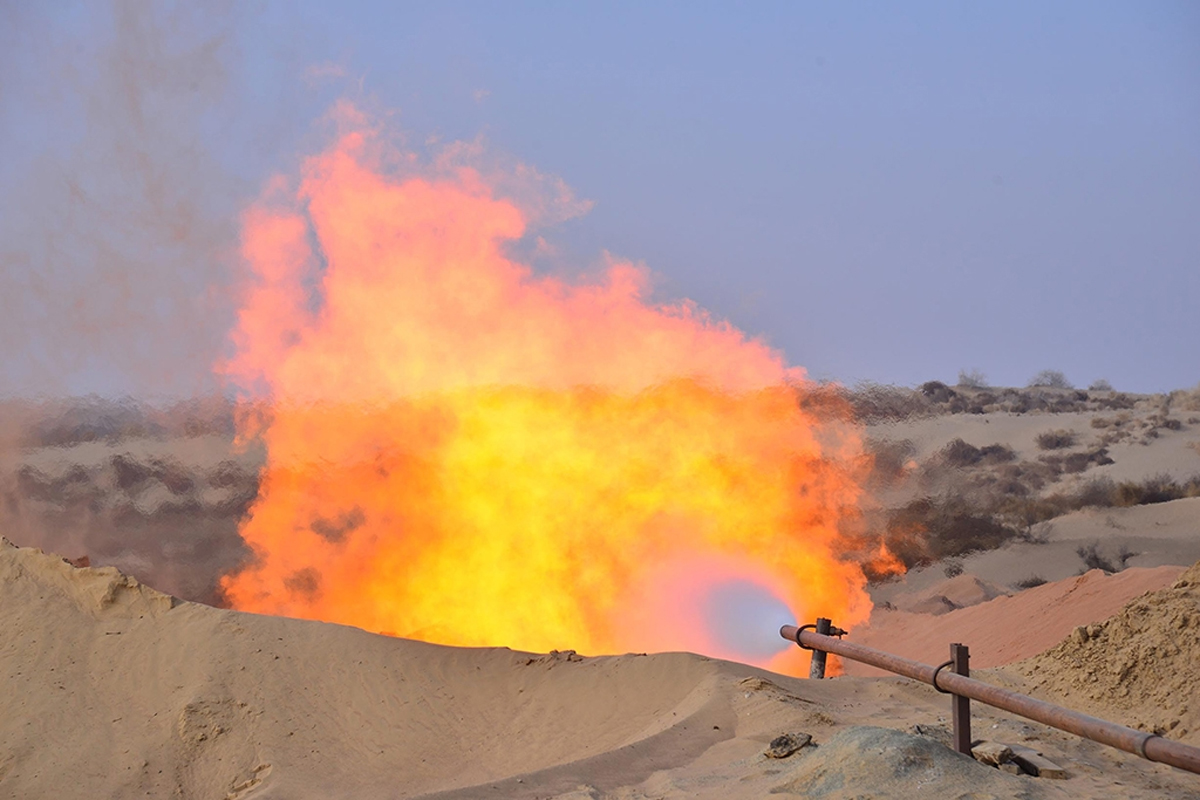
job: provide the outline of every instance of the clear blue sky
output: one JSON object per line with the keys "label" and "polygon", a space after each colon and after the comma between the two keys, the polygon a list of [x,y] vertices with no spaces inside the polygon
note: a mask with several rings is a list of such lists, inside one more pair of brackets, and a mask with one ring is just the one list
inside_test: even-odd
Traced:
{"label": "clear blue sky", "polygon": [[[549,233],[583,268],[606,252],[643,262],[658,275],[663,298],[687,297],[769,341],[815,377],[913,384],[978,368],[996,385],[1022,385],[1037,371],[1053,367],[1081,386],[1101,377],[1134,392],[1169,390],[1200,382],[1200,5],[1193,3],[818,4],[277,2],[227,13],[115,13],[100,4],[0,4],[0,266],[4,278],[0,331],[11,345],[0,360],[4,391],[182,391],[197,385],[228,321],[217,260],[228,251],[237,209],[270,170],[289,167],[313,138],[313,121],[339,96],[362,98],[396,113],[412,140],[485,137],[491,148],[560,176],[595,208]],[[346,77],[313,82],[305,73],[320,63],[340,66]]]}

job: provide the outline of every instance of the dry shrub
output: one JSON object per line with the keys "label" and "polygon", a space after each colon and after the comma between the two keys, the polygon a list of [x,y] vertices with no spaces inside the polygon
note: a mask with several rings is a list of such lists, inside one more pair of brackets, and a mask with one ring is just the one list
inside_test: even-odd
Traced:
{"label": "dry shrub", "polygon": [[1076,551],[1077,554],[1084,562],[1086,569],[1100,569],[1106,572],[1111,573],[1119,571],[1115,564],[1099,553],[1097,542],[1086,546],[1080,546]]}
{"label": "dry shrub", "polygon": [[1161,410],[1149,416],[1143,421],[1143,425],[1151,431],[1156,431],[1160,429],[1166,430],[1177,431],[1182,429],[1183,425],[1182,421],[1176,418],[1169,417],[1167,411]]}
{"label": "dry shrub", "polygon": [[1061,429],[1057,430],[1048,431],[1038,435],[1036,440],[1038,447],[1043,450],[1051,450],[1068,448],[1073,446],[1076,441],[1076,435],[1074,431]]}
{"label": "dry shrub", "polygon": [[865,423],[892,422],[930,415],[933,410],[932,405],[928,398],[920,392],[902,387],[865,383],[844,394],[855,418]]}
{"label": "dry shrub", "polygon": [[1047,455],[1039,457],[1039,461],[1052,468],[1056,474],[1075,474],[1085,471],[1093,465],[1102,466],[1114,463],[1113,459],[1108,456],[1108,452],[1106,446],[1101,446],[1086,452],[1073,453],[1065,455]]}
{"label": "dry shrub", "polygon": [[970,389],[981,389],[988,388],[986,377],[980,370],[973,369],[971,370],[960,370],[957,383],[958,387]]}
{"label": "dry shrub", "polygon": [[1110,559],[1099,552],[1099,545],[1097,541],[1088,545],[1077,548],[1076,552],[1084,562],[1086,569],[1100,569],[1109,573],[1119,572],[1127,568],[1129,559],[1140,554],[1131,550],[1125,544],[1119,547],[1114,559]]}
{"label": "dry shrub", "polygon": [[1115,486],[1112,505],[1120,507],[1160,503],[1183,498],[1200,496],[1200,476],[1195,476],[1182,483],[1177,482],[1168,475],[1160,474],[1149,479],[1142,483],[1123,482]]}
{"label": "dry shrub", "polygon": [[956,497],[923,497],[893,511],[888,516],[885,539],[890,550],[910,568],[931,563],[943,559],[996,548],[1018,535],[1018,531],[1002,523],[988,513],[980,513]]}
{"label": "dry shrub", "polygon": [[1136,399],[1126,393],[1115,393],[1109,396],[1104,396],[1093,399],[1098,408],[1105,410],[1125,410],[1134,408],[1136,404]]}
{"label": "dry shrub", "polygon": [[852,392],[837,383],[819,383],[799,386],[796,391],[798,405],[805,411],[823,420],[842,421],[851,421],[856,417],[851,401]]}
{"label": "dry shrub", "polygon": [[869,439],[865,442],[865,447],[872,460],[871,479],[876,485],[891,486],[904,477],[908,464],[916,453],[916,448],[911,440]]}
{"label": "dry shrub", "polygon": [[1053,370],[1042,370],[1033,377],[1029,382],[1028,387],[1042,387],[1060,389],[1073,389],[1073,386],[1061,371]]}
{"label": "dry shrub", "polygon": [[979,465],[998,464],[1014,461],[1017,455],[1013,449],[1005,445],[997,443],[980,448],[972,445],[957,437],[949,443],[938,452],[937,459],[947,466],[962,468]]}
{"label": "dry shrub", "polygon": [[1021,590],[1029,589],[1046,584],[1048,581],[1043,577],[1039,575],[1033,575],[1020,580],[1013,584],[1014,588]]}
{"label": "dry shrub", "polygon": [[1178,390],[1171,393],[1168,397],[1168,401],[1169,405],[1181,410],[1192,411],[1200,411],[1200,385],[1190,390]]}

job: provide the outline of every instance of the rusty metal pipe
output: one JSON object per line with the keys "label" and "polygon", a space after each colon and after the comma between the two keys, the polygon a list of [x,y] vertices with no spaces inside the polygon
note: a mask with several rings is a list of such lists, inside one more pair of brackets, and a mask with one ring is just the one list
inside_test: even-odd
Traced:
{"label": "rusty metal pipe", "polygon": [[1200,774],[1200,748],[1110,722],[943,670],[934,685],[935,667],[919,662],[831,637],[800,630],[795,626],[785,625],[780,630],[781,637],[805,646],[880,668],[1007,711],[1118,749],[1195,773]]}

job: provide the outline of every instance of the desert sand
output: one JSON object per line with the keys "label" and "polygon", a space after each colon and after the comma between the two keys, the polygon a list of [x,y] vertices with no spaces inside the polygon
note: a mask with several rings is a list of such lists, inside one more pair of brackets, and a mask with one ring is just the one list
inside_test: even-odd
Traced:
{"label": "desert sand", "polygon": [[[684,652],[601,656],[442,647],[330,624],[260,616],[204,605],[219,574],[241,557],[235,519],[251,497],[257,454],[209,431],[182,437],[134,436],[17,443],[0,458],[4,534],[0,548],[0,798],[402,798],[415,797],[638,798],[727,797],[1200,798],[1200,777],[1156,764],[973,703],[974,737],[1032,747],[1066,768],[1066,781],[1007,774],[949,750],[949,699],[926,686],[847,665],[848,675],[812,682]],[[1199,745],[1200,572],[1189,566],[1200,560],[1200,496],[1162,502],[1082,507],[1036,523],[998,546],[934,559],[869,587],[876,606],[869,624],[850,631],[849,639],[932,663],[941,662],[952,640],[971,645],[974,676],[1129,725]],[[1162,475],[1180,482],[1200,472],[1200,409],[1193,394],[1065,404],[1066,410],[1012,410],[1002,397],[971,412],[935,406],[866,423],[868,441],[892,443],[903,456],[894,474],[869,488],[880,515],[924,495],[992,496],[1019,473],[1032,500],[1075,491],[1098,477],[1138,483]],[[945,453],[957,438],[978,449],[1002,443],[1012,455],[950,470]],[[780,734],[803,732],[813,743],[784,759],[763,755]],[[1060,429],[1074,433],[1071,445],[1045,450],[1037,437]],[[96,567],[76,567],[63,560],[86,555]],[[1088,550],[1112,569],[1088,568]]]}
{"label": "desert sand", "polygon": [[[769,794],[821,797],[914,797],[935,781],[940,797],[1198,797],[1196,777],[976,706],[973,722],[978,736],[1031,745],[1069,769],[1066,783],[1006,774],[946,749],[948,702],[929,687],[898,678],[792,679],[737,664],[681,653],[584,658],[573,653],[527,654],[504,649],[460,649],[386,637],[338,625],[253,615],[176,600],[110,568],[77,568],[54,556],[5,542],[0,549],[0,583],[5,620],[0,630],[0,673],[8,690],[0,699],[0,791],[12,798],[172,797],[205,798],[298,797],[757,797]],[[806,732],[817,743],[788,758],[771,760],[762,754],[772,738],[787,732]]]}

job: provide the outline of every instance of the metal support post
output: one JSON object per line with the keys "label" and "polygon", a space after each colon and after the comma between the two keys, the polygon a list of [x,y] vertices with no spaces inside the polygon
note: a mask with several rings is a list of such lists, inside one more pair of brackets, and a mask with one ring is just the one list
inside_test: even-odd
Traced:
{"label": "metal support post", "polygon": [[[813,649],[810,667],[810,679],[824,679],[825,672],[827,653],[821,650]],[[831,627],[831,620],[827,618],[817,618],[815,632],[822,635],[829,635]]]}
{"label": "metal support post", "polygon": [[[966,695],[952,694],[952,710],[954,746],[957,751],[967,755],[971,754],[972,743],[970,713],[970,700]],[[969,647],[960,643],[954,643],[949,646],[953,673],[965,677],[969,677]]]}

